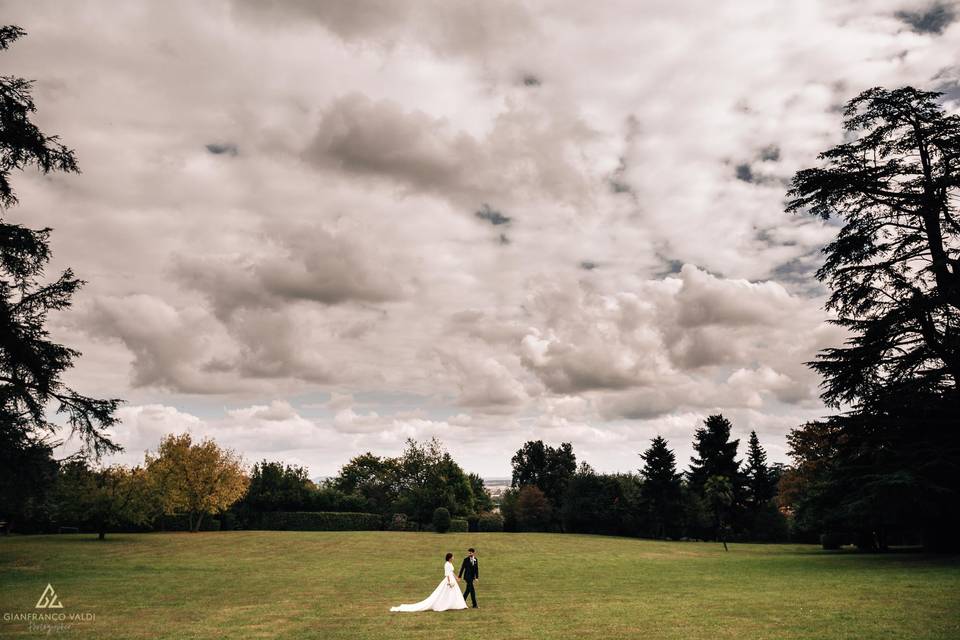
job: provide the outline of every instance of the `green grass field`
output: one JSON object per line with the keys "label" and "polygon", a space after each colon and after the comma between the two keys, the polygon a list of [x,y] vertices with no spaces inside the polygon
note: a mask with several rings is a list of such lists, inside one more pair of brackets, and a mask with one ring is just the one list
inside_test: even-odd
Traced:
{"label": "green grass field", "polygon": [[[670,639],[851,638],[861,639],[960,638],[960,558],[907,554],[869,555],[824,552],[809,546],[732,545],[726,554],[718,544],[661,542],[607,537],[541,534],[435,534],[417,533],[226,532],[191,534],[117,534],[100,543],[88,535],[0,538],[0,614],[46,612],[95,614],[95,618],[52,633],[50,637],[89,638],[482,638]],[[482,568],[478,591],[481,609],[436,613],[389,613],[390,605],[420,600],[430,593],[442,577],[442,554],[449,549],[460,559],[464,548],[477,546]],[[0,636],[23,638],[42,636],[22,621],[0,621]],[[49,582],[65,607],[57,610],[33,608]]]}

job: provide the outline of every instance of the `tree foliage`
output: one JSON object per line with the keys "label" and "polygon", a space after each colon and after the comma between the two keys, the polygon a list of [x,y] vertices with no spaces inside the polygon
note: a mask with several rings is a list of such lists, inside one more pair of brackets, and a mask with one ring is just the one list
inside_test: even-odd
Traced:
{"label": "tree foliage", "polygon": [[[26,452],[55,435],[59,426],[47,417],[48,407],[54,407],[84,446],[85,450],[96,457],[119,449],[108,437],[105,430],[116,423],[115,412],[120,400],[100,400],[82,395],[66,385],[61,378],[80,354],[75,350],[52,341],[45,326],[50,312],[69,308],[74,293],[84,284],[68,268],[51,282],[45,281],[44,270],[50,259],[49,239],[50,229],[32,229],[2,220],[6,210],[18,202],[10,181],[11,173],[32,166],[44,174],[55,171],[77,172],[74,153],[58,141],[57,137],[44,135],[30,119],[36,110],[31,94],[32,82],[13,76],[0,76],[0,427],[5,444],[24,451],[26,456],[19,464],[28,464],[33,458]],[[0,27],[0,50],[5,50],[26,32],[15,26]]]}
{"label": "tree foliage", "polygon": [[660,435],[652,440],[649,448],[640,455],[645,464],[640,472],[643,481],[642,489],[645,505],[650,521],[650,533],[655,537],[663,537],[676,534],[680,529],[682,516],[682,476],[676,471],[676,460],[674,452],[670,450],[667,441]]}
{"label": "tree foliage", "polygon": [[835,240],[824,248],[825,260],[816,277],[831,288],[827,306],[838,314],[834,322],[848,329],[851,335],[845,346],[823,350],[811,365],[824,376],[824,400],[838,408],[842,403],[864,408],[888,394],[956,390],[960,377],[960,224],[956,209],[960,175],[960,117],[946,114],[938,101],[940,94],[906,87],[891,91],[879,87],[865,91],[846,104],[843,126],[848,140],[820,154],[823,166],[801,170],[794,176],[787,210],[842,220],[843,226]]}
{"label": "tree foliage", "polygon": [[512,468],[512,487],[537,486],[553,506],[561,507],[563,494],[567,483],[577,470],[576,457],[570,443],[562,443],[556,448],[545,445],[542,440],[526,442],[516,453],[511,460]]}
{"label": "tree foliage", "polygon": [[207,439],[195,444],[189,434],[169,435],[162,439],[155,454],[146,454],[146,464],[150,480],[159,497],[163,512],[169,515],[184,513],[189,514],[191,530],[198,531],[203,517],[208,514],[215,514],[226,510],[245,494],[249,480],[245,473],[241,458],[232,451],[219,447],[214,441]]}
{"label": "tree foliage", "polygon": [[98,469],[92,468],[83,459],[67,462],[61,469],[57,481],[55,497],[57,516],[60,521],[70,521],[90,526],[98,533],[99,539],[103,540],[108,530],[113,527],[147,524],[156,515],[157,507],[156,495],[152,492],[144,469],[140,467],[128,468],[116,465]]}
{"label": "tree foliage", "polygon": [[960,466],[957,423],[960,407],[960,226],[957,215],[960,153],[960,117],[944,112],[939,94],[906,87],[894,90],[871,88],[849,102],[844,112],[845,141],[819,155],[823,166],[801,170],[793,179],[788,210],[839,218],[843,225],[835,240],[824,249],[825,259],[816,276],[831,289],[827,304],[850,335],[843,346],[823,350],[810,365],[823,376],[823,400],[844,412],[793,431],[790,440],[794,466],[781,480],[781,500],[795,509],[798,525],[820,533],[853,532],[860,546],[885,549],[891,535],[909,530],[922,531],[925,541],[933,547],[956,547],[958,516],[947,506],[960,500],[960,483],[949,470]]}
{"label": "tree foliage", "polygon": [[739,440],[730,440],[732,423],[720,414],[707,417],[703,426],[695,430],[693,446],[697,456],[692,457],[688,475],[689,482],[695,490],[702,492],[708,479],[712,476],[724,476],[730,481],[734,491],[738,490],[740,474],[740,464],[736,459]]}

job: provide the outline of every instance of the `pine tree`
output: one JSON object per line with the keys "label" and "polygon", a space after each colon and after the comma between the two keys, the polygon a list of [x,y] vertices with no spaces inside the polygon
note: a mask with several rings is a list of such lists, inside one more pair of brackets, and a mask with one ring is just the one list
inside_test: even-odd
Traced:
{"label": "pine tree", "polygon": [[668,442],[660,435],[653,439],[649,448],[639,456],[644,460],[644,465],[640,472],[643,479],[642,495],[647,507],[652,525],[651,532],[654,537],[664,537],[678,528],[682,512],[681,497],[682,486],[681,475],[677,473],[675,453],[668,448]]}
{"label": "pine tree", "polygon": [[740,464],[736,459],[739,440],[730,440],[732,425],[729,420],[719,414],[708,416],[704,422],[704,426],[696,430],[693,446],[698,456],[692,457],[688,477],[691,487],[701,494],[708,478],[712,476],[723,476],[729,479],[736,491],[740,484]]}
{"label": "pine tree", "polygon": [[[59,442],[55,437],[61,428],[46,416],[51,409],[62,415],[71,431],[94,457],[119,449],[109,438],[105,430],[114,424],[119,400],[100,400],[87,397],[66,386],[62,378],[80,352],[52,341],[45,326],[49,312],[70,307],[72,295],[84,284],[68,268],[54,281],[46,281],[43,274],[50,259],[49,229],[34,229],[4,221],[3,214],[18,201],[10,181],[11,172],[33,167],[45,174],[52,171],[77,172],[77,167],[73,152],[59,142],[56,136],[46,136],[30,119],[36,108],[31,95],[32,82],[15,76],[0,76],[0,446],[4,450],[0,467],[0,495],[20,495],[24,500],[0,501],[0,518],[16,521],[25,498],[39,498],[50,476],[51,452]],[[0,27],[0,52],[26,33],[12,25]]]}
{"label": "pine tree", "polygon": [[776,488],[771,470],[767,463],[767,454],[761,446],[755,431],[751,431],[748,443],[746,466],[744,473],[748,499],[752,507],[759,507],[768,503],[776,494]]}

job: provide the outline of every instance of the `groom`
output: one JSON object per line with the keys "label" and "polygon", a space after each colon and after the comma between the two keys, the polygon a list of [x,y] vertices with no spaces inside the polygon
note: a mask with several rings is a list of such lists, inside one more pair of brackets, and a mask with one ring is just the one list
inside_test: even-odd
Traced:
{"label": "groom", "polygon": [[474,548],[468,548],[468,556],[464,558],[458,575],[466,580],[467,584],[467,588],[463,594],[464,600],[469,593],[473,608],[478,608],[475,591],[474,582],[479,580],[479,567]]}

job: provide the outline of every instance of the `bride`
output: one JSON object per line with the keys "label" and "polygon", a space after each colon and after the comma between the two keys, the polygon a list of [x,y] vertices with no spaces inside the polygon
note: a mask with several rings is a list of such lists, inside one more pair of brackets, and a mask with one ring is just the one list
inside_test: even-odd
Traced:
{"label": "bride", "polygon": [[466,609],[467,605],[459,588],[459,583],[452,563],[453,553],[447,553],[445,557],[444,570],[444,578],[431,595],[424,600],[414,604],[405,604],[391,608],[390,612],[415,612],[431,610],[436,611],[441,611],[459,609]]}

